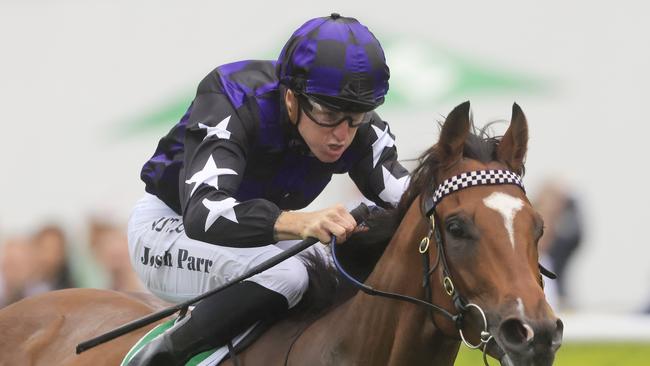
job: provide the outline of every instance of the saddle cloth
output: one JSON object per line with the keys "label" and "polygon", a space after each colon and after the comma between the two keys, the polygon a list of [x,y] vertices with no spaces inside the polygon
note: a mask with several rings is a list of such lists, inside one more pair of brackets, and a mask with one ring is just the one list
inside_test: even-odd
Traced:
{"label": "saddle cloth", "polygon": [[[186,366],[216,366],[226,358],[229,354],[227,345],[200,353],[194,356],[191,360],[186,363]],[[169,320],[158,325],[143,336],[129,351],[124,358],[120,366],[125,366],[136,353],[146,344],[150,342],[155,338],[174,325],[179,318]],[[252,331],[258,327],[257,323],[238,336],[233,339],[233,346],[237,351],[240,344],[248,343],[255,338],[257,332]]]}

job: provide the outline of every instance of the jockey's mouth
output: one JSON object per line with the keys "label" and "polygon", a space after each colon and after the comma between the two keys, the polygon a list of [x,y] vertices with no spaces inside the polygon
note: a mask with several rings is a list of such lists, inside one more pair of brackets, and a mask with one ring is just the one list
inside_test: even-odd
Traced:
{"label": "jockey's mouth", "polygon": [[345,145],[343,144],[328,144],[329,149],[333,151],[337,152],[345,148]]}

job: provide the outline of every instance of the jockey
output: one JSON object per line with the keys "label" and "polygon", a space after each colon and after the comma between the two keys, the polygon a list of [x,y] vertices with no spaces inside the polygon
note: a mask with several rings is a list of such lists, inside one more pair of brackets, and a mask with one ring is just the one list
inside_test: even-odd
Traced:
{"label": "jockey", "polygon": [[[356,222],[341,204],[310,213],[293,211],[305,207],[321,193],[334,174],[347,173],[366,198],[383,207],[395,206],[409,182],[408,171],[398,163],[394,137],[374,109],[383,103],[388,87],[389,71],[381,45],[370,31],[355,19],[333,14],[325,17],[309,20],[296,31],[285,45],[277,61],[241,61],[217,67],[200,82],[195,98],[182,118],[160,142],[152,158],[144,164],[141,175],[147,193],[136,205],[129,221],[129,248],[131,261],[140,278],[151,292],[167,301],[178,302],[189,300],[223,284],[282,251],[282,241],[314,237],[327,244],[333,234],[341,243],[355,230]],[[200,302],[192,312],[138,352],[128,365],[182,365],[196,353],[223,345],[260,320],[271,319],[297,304],[308,287],[308,275],[304,265],[298,258],[291,258],[271,268]]]}

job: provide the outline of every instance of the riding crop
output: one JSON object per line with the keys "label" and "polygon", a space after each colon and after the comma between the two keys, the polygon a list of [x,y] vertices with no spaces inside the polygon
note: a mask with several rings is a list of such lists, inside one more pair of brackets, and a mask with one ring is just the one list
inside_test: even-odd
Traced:
{"label": "riding crop", "polygon": [[[179,311],[184,315],[190,306],[202,300],[226,289],[246,279],[264,271],[297,254],[317,243],[319,239],[309,237],[277,255],[272,257],[252,268],[246,273],[235,278],[223,285],[207,292],[194,298],[130,322],[99,336],[81,343],[76,346],[76,353],[79,354],[89,349],[135,330],[167,317]],[[362,203],[349,213],[355,218],[357,223],[360,223],[369,211],[368,207]]]}

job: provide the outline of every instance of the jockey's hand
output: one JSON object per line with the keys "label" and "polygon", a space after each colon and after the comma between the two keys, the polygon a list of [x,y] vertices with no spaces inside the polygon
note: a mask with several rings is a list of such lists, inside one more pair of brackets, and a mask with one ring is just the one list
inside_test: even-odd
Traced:
{"label": "jockey's hand", "polygon": [[305,239],[310,236],[316,238],[323,243],[330,243],[332,235],[336,236],[337,243],[343,243],[353,233],[364,229],[357,229],[357,225],[355,220],[345,208],[343,205],[338,204],[334,206],[317,211],[311,212],[300,212],[284,211],[278,218],[274,227],[277,240],[298,239]]}

